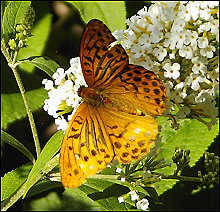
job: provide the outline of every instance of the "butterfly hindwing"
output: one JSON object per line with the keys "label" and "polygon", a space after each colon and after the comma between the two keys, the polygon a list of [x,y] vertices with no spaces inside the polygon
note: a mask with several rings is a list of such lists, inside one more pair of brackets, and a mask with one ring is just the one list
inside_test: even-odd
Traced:
{"label": "butterfly hindwing", "polygon": [[105,124],[105,128],[109,136],[109,138],[113,146],[115,157],[120,163],[130,163],[134,160],[140,159],[144,155],[149,151],[150,147],[155,139],[158,132],[158,123],[153,117],[145,115],[146,116],[139,116],[130,114],[120,111],[114,109],[100,108],[98,110],[101,118]]}
{"label": "butterfly hindwing", "polygon": [[96,110],[91,110],[90,106],[86,103],[82,103],[77,110],[69,124],[68,128],[65,134],[62,145],[60,155],[60,168],[63,186],[70,188],[75,188],[79,186],[84,182],[87,177],[93,175],[106,167],[112,160],[114,156],[112,145],[106,132],[102,122]]}

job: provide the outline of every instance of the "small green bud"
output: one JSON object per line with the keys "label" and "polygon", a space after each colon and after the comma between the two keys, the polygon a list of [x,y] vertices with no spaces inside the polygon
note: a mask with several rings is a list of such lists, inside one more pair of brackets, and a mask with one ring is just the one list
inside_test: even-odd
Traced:
{"label": "small green bud", "polygon": [[210,178],[214,177],[214,175],[211,171],[210,173],[209,171],[208,176]]}
{"label": "small green bud", "polygon": [[23,45],[25,45],[23,40],[20,40],[18,45],[20,49],[21,48],[25,46]]}
{"label": "small green bud", "polygon": [[10,48],[10,49],[15,50],[16,50],[17,46],[17,45],[14,39],[10,39],[8,43],[8,44]]}
{"label": "small green bud", "polygon": [[28,34],[26,30],[24,30],[23,33],[24,36],[27,36]]}
{"label": "small green bud", "polygon": [[22,24],[18,24],[16,27],[16,31],[18,32],[22,32],[26,27],[26,26]]}
{"label": "small green bud", "polygon": [[20,33],[17,33],[16,36],[16,40],[22,40],[23,39],[23,35],[21,31]]}
{"label": "small green bud", "polygon": [[208,175],[206,173],[203,177],[206,182],[208,179]]}
{"label": "small green bud", "polygon": [[21,26],[22,25],[17,25],[16,28],[16,32],[21,32],[22,31]]}

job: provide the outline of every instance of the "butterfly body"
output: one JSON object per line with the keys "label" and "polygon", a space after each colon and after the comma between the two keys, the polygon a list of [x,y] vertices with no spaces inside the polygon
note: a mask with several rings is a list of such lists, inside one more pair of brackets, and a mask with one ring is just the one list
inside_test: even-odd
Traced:
{"label": "butterfly body", "polygon": [[113,159],[117,159],[121,163],[129,163],[140,158],[148,153],[151,146],[156,138],[158,131],[158,126],[157,122],[153,116],[160,115],[165,110],[166,94],[166,89],[161,80],[152,72],[140,66],[129,64],[128,56],[120,44],[110,46],[115,40],[110,31],[101,21],[94,19],[87,24],[82,36],[80,50],[80,56],[82,71],[88,87],[80,87],[78,93],[82,98],[82,102],[73,116],[63,139],[60,155],[60,167],[62,182],[65,187],[71,188],[75,188],[79,186],[90,176],[104,169]]}
{"label": "butterfly body", "polygon": [[90,106],[97,107],[101,107],[107,104],[111,104],[112,103],[110,99],[104,93],[104,92],[98,89],[87,87],[81,86],[78,91],[79,96],[81,96],[84,102],[87,102]]}

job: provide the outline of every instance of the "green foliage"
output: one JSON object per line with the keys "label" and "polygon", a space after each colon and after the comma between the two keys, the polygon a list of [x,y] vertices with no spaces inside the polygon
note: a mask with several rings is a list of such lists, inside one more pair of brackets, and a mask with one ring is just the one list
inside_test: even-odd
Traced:
{"label": "green foliage", "polygon": [[82,1],[70,1],[68,2],[72,4],[79,10],[81,17],[86,24],[89,20],[94,19],[98,19],[105,23],[109,28],[111,31],[115,31],[117,29],[125,29],[126,27],[125,23],[126,17],[125,4],[123,1],[106,3],[107,2],[95,1],[90,2]]}
{"label": "green foliage", "polygon": [[[169,128],[169,123],[166,123],[166,128],[161,134],[166,141],[162,146],[164,150],[161,155],[169,161],[172,161],[172,157],[176,146],[183,148],[184,150],[189,149],[190,149],[190,155],[191,159],[190,162],[190,166],[194,166],[196,162],[208,148],[218,134],[219,128],[219,120],[216,125],[214,125],[210,131],[207,128],[207,126],[197,120],[191,119],[186,119],[180,122],[180,128],[177,130],[173,130],[170,126]],[[167,174],[171,174],[172,170],[167,173]]]}
{"label": "green foliage", "polygon": [[1,177],[1,201],[2,201],[8,198],[19,189],[20,186],[25,182],[30,171],[32,167],[32,164],[30,163],[23,165],[22,166],[11,171],[4,175],[4,177]]}
{"label": "green foliage", "polygon": [[[31,186],[33,186],[37,181],[40,177],[40,176],[44,174],[44,170],[43,172],[44,167],[47,169],[47,165],[46,168],[45,166],[51,159],[59,150],[61,145],[62,135],[63,137],[63,133],[62,131],[58,131],[58,132],[54,134],[52,138],[48,141],[41,153],[33,167],[29,175],[26,183],[27,185],[24,196],[25,195],[26,195]],[[48,167],[49,170],[51,168],[49,167]],[[56,163],[55,165],[57,165]]]}
{"label": "green foliage", "polygon": [[[213,126],[211,131],[208,131],[206,125],[196,120],[190,119],[186,119],[181,121],[179,130],[175,130],[171,128],[171,123],[165,121],[162,125],[162,129],[161,135],[164,141],[165,141],[162,145],[163,151],[160,155],[168,161],[172,162],[172,156],[174,155],[175,147],[180,147],[185,150],[190,149],[190,155],[191,159],[189,164],[192,168],[195,164],[212,143],[219,132],[219,122]],[[168,180],[164,181],[159,181],[159,187],[156,191],[160,194],[173,187],[172,186],[176,184],[176,180]],[[177,166],[173,163],[171,167],[167,167],[163,169],[163,173],[168,174],[173,174]]]}
{"label": "green foliage", "polygon": [[95,211],[100,210],[100,206],[90,198],[87,195],[87,194],[82,191],[78,188],[76,189],[67,189],[63,192],[63,196],[62,198],[63,204],[62,202],[61,207],[65,207],[64,208],[68,207],[70,211],[71,210],[78,210],[80,207],[80,210],[91,210]]}
{"label": "green foliage", "polygon": [[126,205],[124,204],[118,204],[118,202],[117,198],[121,195],[129,191],[128,189],[123,186],[104,180],[98,179],[88,179],[86,184],[78,188],[82,191],[90,198],[101,206],[102,210],[115,211],[116,211],[126,210]]}
{"label": "green foliage", "polygon": [[36,200],[32,201],[32,202],[29,207],[30,207],[30,210],[36,211],[34,210],[45,211],[58,211],[58,210],[60,207],[61,201],[59,197],[56,192],[53,192],[49,193],[46,197],[42,197]]}
{"label": "green foliage", "polygon": [[[30,57],[30,56],[41,56],[45,50],[46,44],[47,46],[48,39],[51,29],[52,16],[49,12],[48,10],[49,10],[46,6],[46,5],[39,2],[39,7],[37,11],[35,11],[39,13],[39,16],[36,17],[36,21],[31,32],[33,36],[29,37],[27,43],[28,41],[28,47],[26,48],[21,49],[21,51],[19,51],[18,60],[26,59]],[[31,62],[20,65],[20,68],[28,72],[33,72],[34,68],[34,67]],[[31,51],[31,55],[30,54]]]}
{"label": "green foliage", "polygon": [[[1,179],[1,193],[2,209],[7,209],[17,201],[23,197],[22,201],[26,203],[24,210],[64,210],[69,209],[80,210],[136,210],[135,203],[128,198],[122,203],[118,203],[118,198],[127,194],[130,190],[132,185],[127,182],[123,183],[115,177],[115,167],[107,168],[95,176],[87,179],[86,183],[80,187],[75,189],[64,189],[60,182],[53,182],[49,180],[51,170],[58,171],[59,156],[55,154],[59,151],[64,132],[56,132],[51,139],[47,139],[46,146],[43,142],[45,134],[41,133],[42,128],[47,128],[43,125],[48,119],[44,113],[42,113],[44,101],[48,96],[41,83],[38,83],[37,78],[41,81],[45,78],[50,78],[60,65],[55,62],[56,58],[51,59],[47,46],[49,42],[53,41],[53,29],[56,25],[49,7],[49,2],[12,1],[14,2],[2,2],[2,38],[8,52],[8,56],[13,54],[9,49],[8,43],[9,39],[15,39],[16,33],[16,26],[21,23],[25,16],[25,11],[28,6],[33,6],[37,17],[30,34],[34,35],[27,38],[27,47],[20,50],[16,61],[23,81],[24,85],[28,87],[26,94],[29,101],[31,111],[35,112],[35,118],[38,124],[37,129],[40,136],[41,145],[43,148],[34,165],[15,158],[13,162],[19,167],[8,172]],[[3,164],[6,164],[7,154],[4,152],[7,147],[6,143],[12,146],[34,163],[33,148],[34,144],[32,135],[28,137],[25,137],[29,130],[23,126],[22,131],[19,131],[21,123],[26,123],[27,119],[27,112],[20,92],[17,92],[17,86],[14,82],[14,75],[2,75],[2,86],[8,88],[8,93],[2,87],[1,99],[1,139],[3,148],[2,153]],[[171,162],[177,146],[185,150],[190,150],[190,160],[189,167],[194,168],[203,155],[214,141],[219,132],[219,121],[213,126],[211,131],[207,131],[207,126],[196,120],[192,119],[186,119],[180,122],[180,126],[178,130],[174,130],[167,118],[158,118],[159,124],[163,127],[159,135],[162,139],[161,146],[163,150],[159,157]],[[68,6],[76,8],[80,17],[85,23],[94,18],[101,20],[113,31],[117,29],[125,29],[126,11],[125,2],[91,2],[69,1]],[[159,188],[150,185],[145,187],[141,186],[135,186],[141,198],[147,198],[154,202],[158,203],[161,201],[160,196],[173,189],[177,184],[178,179],[164,179],[156,183]],[[165,167],[159,171],[166,175],[171,175],[176,171],[176,166],[173,162],[171,167]],[[1,58],[1,69],[6,73],[11,71],[5,58]],[[65,22],[68,16],[59,22],[65,26],[62,30],[68,26],[69,22]],[[74,20],[78,26],[82,31],[79,20]],[[61,33],[67,33],[67,29]],[[24,165],[18,165],[18,161]],[[35,84],[37,81],[37,88]]]}
{"label": "green foliage", "polygon": [[25,155],[33,162],[35,161],[35,159],[31,152],[20,142],[16,139],[14,138],[10,135],[2,130],[1,131],[1,141],[6,143],[12,146],[18,150]]}
{"label": "green foliage", "polygon": [[[1,94],[1,112],[2,114],[1,119],[1,123],[2,127],[5,127],[19,119],[23,118],[27,116],[23,101],[20,93],[10,93],[8,94]],[[30,102],[30,106],[33,111],[37,110],[43,106],[43,103],[47,96],[47,92],[42,88],[38,88],[40,89],[36,89],[26,92],[27,96]]]}
{"label": "green foliage", "polygon": [[28,58],[27,59],[20,61],[23,63],[32,64],[36,67],[40,69],[46,73],[47,73],[51,78],[56,69],[60,67],[59,66],[55,61],[48,57],[44,56],[36,56],[38,57],[34,57]]}
{"label": "green foliage", "polygon": [[15,33],[16,25],[20,23],[24,19],[25,15],[24,11],[25,11],[27,6],[30,6],[31,2],[29,1],[13,1],[9,3],[5,9],[3,17],[3,21],[2,25],[3,29],[3,33],[5,37],[6,41],[7,41],[15,35]]}

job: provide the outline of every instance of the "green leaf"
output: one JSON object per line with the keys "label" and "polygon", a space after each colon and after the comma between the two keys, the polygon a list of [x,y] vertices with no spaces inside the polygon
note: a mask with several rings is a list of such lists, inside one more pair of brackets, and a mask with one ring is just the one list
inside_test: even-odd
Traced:
{"label": "green leaf", "polygon": [[94,19],[98,19],[105,23],[109,28],[112,32],[118,29],[126,29],[126,23],[125,25],[126,15],[125,5],[124,1],[120,1],[114,2],[115,1],[108,2],[94,1],[90,2],[86,1],[70,1],[68,2],[72,4],[79,10],[81,17],[86,24],[89,20]]}
{"label": "green leaf", "polygon": [[[121,185],[112,183],[112,182],[100,179],[92,179],[88,178],[86,183],[79,187],[80,190],[87,194],[87,196],[97,203],[101,206],[103,210],[114,211],[116,211],[127,210],[126,206],[122,202],[121,205],[118,201],[118,197],[129,192],[129,189]],[[130,207],[132,206],[131,204]]]}
{"label": "green leaf", "polygon": [[[211,131],[208,130],[206,125],[194,119],[187,119],[180,121],[180,126],[179,130],[175,130],[170,127],[170,123],[164,122],[163,126],[164,130],[160,133],[163,137],[164,142],[162,146],[163,150],[161,156],[168,161],[172,162],[172,167],[167,167],[162,169],[162,172],[168,175],[173,174],[174,170],[176,169],[176,165],[172,161],[172,157],[175,152],[175,147],[180,147],[186,150],[190,150],[190,154],[191,160],[189,165],[193,167],[200,158],[212,143],[219,132],[219,119],[217,124],[213,126]],[[163,180],[158,183],[159,187],[157,191],[159,195],[168,189],[171,189],[176,182],[176,180]]]}
{"label": "green leaf", "polygon": [[31,64],[47,73],[50,77],[56,72],[57,68],[61,67],[55,62],[55,61],[48,57],[44,56],[37,56],[35,57],[31,57],[21,61],[19,62]]}
{"label": "green leaf", "polygon": [[[1,94],[1,115],[2,113],[1,121],[2,127],[4,127],[13,122],[19,119],[26,117],[27,113],[24,104],[23,100],[20,93],[13,93],[9,94]],[[30,103],[31,110],[34,111],[42,107],[44,100],[48,97],[47,92],[47,91],[42,88],[41,88],[26,92],[28,99]]]}
{"label": "green leaf", "polygon": [[6,143],[12,146],[21,152],[26,156],[33,162],[35,162],[35,159],[33,155],[23,144],[13,137],[7,133],[2,130],[1,131],[1,141]]}
{"label": "green leaf", "polygon": [[149,187],[145,186],[147,187],[136,186],[136,190],[141,193],[144,195],[142,196],[144,196],[148,195],[156,201],[159,201],[159,197],[156,190],[154,189],[156,188],[151,187]]}
{"label": "green leaf", "polygon": [[49,180],[44,180],[40,181],[37,183],[31,188],[27,194],[26,198],[33,197],[31,196],[36,196],[38,194],[42,193],[46,191],[60,187],[61,187],[61,183],[59,182],[53,182]]}
{"label": "green leaf", "polygon": [[25,15],[26,7],[31,5],[31,2],[29,1],[13,1],[9,3],[5,9],[3,17],[3,33],[6,37],[6,43],[9,39],[14,38],[15,38],[15,29],[17,24],[20,24]]}
{"label": "green leaf", "polygon": [[60,207],[62,203],[61,198],[60,200],[59,194],[55,191],[51,191],[45,195],[45,194],[39,198],[37,198],[33,200],[28,201],[28,210],[33,211],[62,211],[62,209]]}
{"label": "green leaf", "polygon": [[2,201],[8,198],[25,182],[30,171],[33,165],[34,164],[29,163],[24,165],[4,175],[4,177],[1,177],[1,201]]}
{"label": "green leaf", "polygon": [[25,196],[30,188],[36,183],[36,179],[37,179],[44,166],[45,166],[47,162],[49,162],[52,157],[57,153],[60,148],[63,136],[63,131],[57,131],[47,143],[41,153],[33,167],[28,177],[26,190],[24,196]]}
{"label": "green leaf", "polygon": [[[42,56],[50,33],[51,28],[52,16],[49,10],[48,9],[48,2],[40,1],[32,1],[32,5],[35,10],[36,15],[36,19],[32,28],[31,34],[34,36],[28,38],[27,41],[27,47],[20,50],[17,59],[17,61],[28,58],[32,56]],[[34,66],[30,64],[22,64],[18,67],[28,72],[32,72],[34,70]]]}
{"label": "green leaf", "polygon": [[88,197],[85,193],[78,188],[74,189],[66,189],[62,194],[63,196],[64,206],[69,207],[64,209],[78,210],[95,211],[99,211],[100,209],[99,205],[94,201]]}

